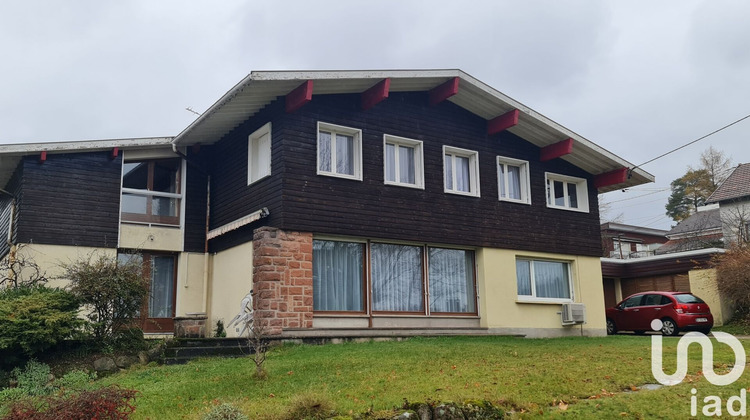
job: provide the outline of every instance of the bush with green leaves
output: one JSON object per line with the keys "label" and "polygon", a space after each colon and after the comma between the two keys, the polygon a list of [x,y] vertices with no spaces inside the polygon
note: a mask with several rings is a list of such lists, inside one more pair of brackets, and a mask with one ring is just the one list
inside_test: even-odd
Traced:
{"label": "bush with green leaves", "polygon": [[51,368],[46,364],[39,362],[32,358],[23,368],[16,368],[11,372],[17,383],[17,388],[23,390],[27,395],[34,396],[49,394],[53,389],[50,383]]}
{"label": "bush with green leaves", "polygon": [[15,361],[22,355],[27,358],[46,350],[72,335],[83,323],[77,316],[79,301],[73,294],[65,290],[50,288],[43,286],[20,286],[16,288],[0,289],[0,357],[6,364]]}
{"label": "bush with green leaves", "polygon": [[64,265],[65,272],[64,277],[71,282],[70,289],[85,307],[90,328],[96,340],[105,343],[111,342],[117,335],[119,331],[132,328],[137,317],[149,292],[149,282],[144,278],[141,264],[136,257],[119,261],[117,257],[102,255],[90,255],[89,257]]}
{"label": "bush with green leaves", "polygon": [[202,420],[248,420],[248,417],[239,410],[239,409],[232,405],[227,403],[223,403],[214,407],[207,413],[202,417]]}

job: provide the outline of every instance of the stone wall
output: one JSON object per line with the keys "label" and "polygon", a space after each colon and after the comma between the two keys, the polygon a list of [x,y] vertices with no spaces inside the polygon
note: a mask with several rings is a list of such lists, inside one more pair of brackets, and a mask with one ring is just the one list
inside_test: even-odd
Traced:
{"label": "stone wall", "polygon": [[286,329],[305,328],[312,328],[313,314],[312,259],[312,234],[301,232],[287,232],[271,227],[262,227],[255,230],[253,240],[253,288],[255,295],[254,306],[256,322],[267,327],[266,334],[277,335]]}

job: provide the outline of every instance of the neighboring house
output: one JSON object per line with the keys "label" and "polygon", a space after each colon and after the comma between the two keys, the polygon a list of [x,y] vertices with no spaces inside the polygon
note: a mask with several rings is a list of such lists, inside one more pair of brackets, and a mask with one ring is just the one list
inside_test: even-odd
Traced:
{"label": "neighboring house", "polygon": [[681,221],[666,234],[668,241],[658,249],[657,254],[663,254],[710,248],[724,248],[724,237],[721,216],[719,206],[715,204],[699,207],[696,213]]}
{"label": "neighboring house", "polygon": [[740,242],[745,243],[750,242],[750,164],[739,164],[729,176],[713,193],[707,200],[707,204],[712,203],[717,203],[719,207],[723,235],[727,244]]}
{"label": "neighboring house", "polygon": [[[597,194],[653,181],[653,176],[607,151],[461,71],[427,71],[252,72],[174,138],[162,138],[0,146],[0,187],[8,192],[0,203],[1,228],[8,230],[11,245],[31,254],[47,267],[97,251],[127,257],[136,252],[152,285],[145,327],[151,332],[171,333],[174,317],[207,316],[211,325],[234,318],[247,291],[254,288],[256,316],[282,336],[444,333],[511,333],[532,336],[605,335],[600,255],[601,247]],[[589,318],[581,328],[561,325],[561,309],[568,303],[584,304]]]}
{"label": "neighboring house", "polygon": [[654,255],[656,251],[668,240],[666,236],[667,231],[658,229],[629,225],[611,222],[601,224],[602,245],[604,257],[621,259],[638,258]]}

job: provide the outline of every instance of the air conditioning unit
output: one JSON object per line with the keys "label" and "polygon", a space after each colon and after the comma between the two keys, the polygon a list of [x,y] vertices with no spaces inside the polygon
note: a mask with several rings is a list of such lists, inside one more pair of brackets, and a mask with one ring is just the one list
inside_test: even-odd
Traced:
{"label": "air conditioning unit", "polygon": [[567,303],[562,305],[561,318],[562,316],[562,325],[570,325],[581,324],[586,322],[586,313],[585,304],[581,303]]}

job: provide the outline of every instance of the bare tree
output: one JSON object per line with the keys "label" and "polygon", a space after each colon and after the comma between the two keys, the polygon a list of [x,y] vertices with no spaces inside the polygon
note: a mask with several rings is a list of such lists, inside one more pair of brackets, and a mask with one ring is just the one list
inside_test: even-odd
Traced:
{"label": "bare tree", "polygon": [[46,284],[48,280],[46,272],[37,264],[33,257],[24,252],[25,245],[17,245],[12,247],[7,256],[0,261],[0,287],[8,287],[17,288],[20,286],[33,286]]}
{"label": "bare tree", "polygon": [[712,186],[712,190],[714,190],[730,175],[732,168],[731,158],[726,156],[726,154],[722,151],[716,150],[711,146],[701,154],[700,161],[701,169],[704,169],[708,172]]}
{"label": "bare tree", "polygon": [[739,246],[747,246],[750,242],[750,205],[730,205],[721,208],[721,218],[725,241],[733,243]]}

